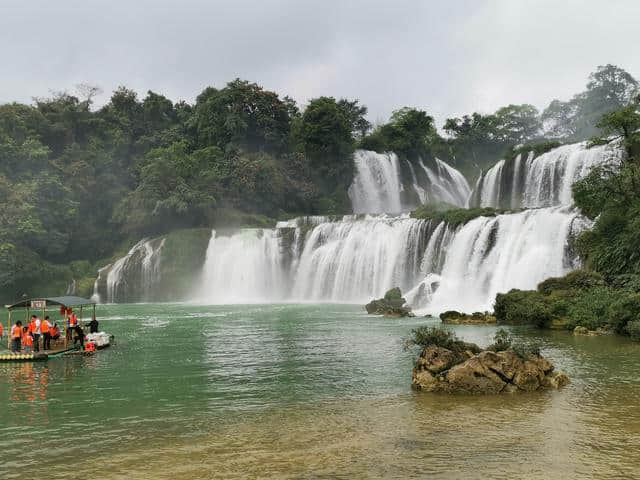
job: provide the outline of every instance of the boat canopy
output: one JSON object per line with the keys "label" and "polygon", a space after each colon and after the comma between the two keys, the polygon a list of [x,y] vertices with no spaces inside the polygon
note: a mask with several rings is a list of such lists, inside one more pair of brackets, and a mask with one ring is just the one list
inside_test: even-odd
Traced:
{"label": "boat canopy", "polygon": [[22,308],[44,308],[57,305],[68,307],[74,307],[91,305],[95,305],[95,302],[89,299],[75,296],[60,296],[62,297],[34,298],[26,299],[12,305],[7,305],[6,308],[10,310]]}

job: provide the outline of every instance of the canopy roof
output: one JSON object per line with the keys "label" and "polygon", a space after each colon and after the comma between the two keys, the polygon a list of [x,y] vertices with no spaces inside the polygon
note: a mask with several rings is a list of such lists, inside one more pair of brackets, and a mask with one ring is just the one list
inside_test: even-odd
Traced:
{"label": "canopy roof", "polygon": [[89,299],[75,296],[63,296],[59,297],[39,298],[32,298],[23,300],[15,304],[6,306],[9,310],[19,308],[31,308],[32,301],[46,301],[46,306],[59,305],[67,307],[71,307],[89,305],[95,305],[95,302]]}

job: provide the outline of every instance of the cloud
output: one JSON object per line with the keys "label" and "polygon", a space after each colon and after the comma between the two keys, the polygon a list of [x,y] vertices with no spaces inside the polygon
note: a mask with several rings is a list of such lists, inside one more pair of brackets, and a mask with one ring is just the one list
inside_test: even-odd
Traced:
{"label": "cloud", "polygon": [[441,122],[444,118],[478,110],[488,112],[508,103],[532,103],[542,109],[552,98],[567,98],[584,88],[587,75],[599,64],[614,63],[640,77],[640,60],[633,47],[640,42],[637,20],[640,16],[640,1],[620,0],[610,4],[586,0],[518,2],[512,0],[431,2],[410,0],[385,1],[355,0],[345,2],[277,0],[247,1],[84,0],[46,1],[4,0],[0,9],[0,102],[23,101],[84,82],[99,84],[107,93],[100,99],[105,102],[110,91],[123,84],[143,94],[150,89],[176,99],[191,101],[208,85],[220,86],[237,77],[255,81],[284,95],[289,94],[302,104],[319,95],[358,98],[369,107],[371,120],[386,119],[394,109],[407,105],[426,109]]}

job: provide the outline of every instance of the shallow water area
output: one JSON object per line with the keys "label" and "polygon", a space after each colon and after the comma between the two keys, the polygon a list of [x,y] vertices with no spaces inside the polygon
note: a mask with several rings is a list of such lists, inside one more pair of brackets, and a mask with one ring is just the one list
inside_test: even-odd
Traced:
{"label": "shallow water area", "polygon": [[[541,340],[544,354],[571,377],[572,383],[560,391],[504,396],[475,397],[422,394],[410,390],[411,367],[416,353],[403,351],[402,341],[416,325],[438,322],[433,318],[391,319],[367,316],[360,305],[307,304],[208,306],[181,304],[143,304],[139,305],[104,305],[97,308],[102,330],[116,335],[116,346],[90,357],[54,358],[43,364],[0,364],[0,478],[46,477],[64,479],[96,477],[103,478],[442,478],[637,478],[640,471],[640,346],[618,337],[575,337],[565,333],[513,328],[511,334],[526,341]],[[452,326],[463,339],[488,345],[496,329],[491,326]]]}

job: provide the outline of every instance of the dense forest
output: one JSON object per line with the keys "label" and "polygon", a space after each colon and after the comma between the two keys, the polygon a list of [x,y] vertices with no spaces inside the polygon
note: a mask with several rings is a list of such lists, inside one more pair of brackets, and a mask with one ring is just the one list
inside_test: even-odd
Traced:
{"label": "dense forest", "polygon": [[[267,225],[278,219],[301,214],[339,214],[351,212],[347,192],[354,174],[352,155],[356,148],[395,152],[409,159],[441,157],[461,170],[470,179],[500,158],[527,148],[584,140],[600,134],[605,142],[613,134],[624,137],[630,158],[621,172],[595,172],[576,188],[576,199],[587,215],[599,218],[595,228],[581,243],[587,262],[598,270],[638,270],[638,215],[640,206],[637,171],[637,103],[632,102],[639,84],[630,74],[613,65],[605,65],[590,75],[585,90],[567,101],[555,100],[541,113],[532,105],[508,105],[490,114],[478,113],[447,119],[440,134],[429,112],[407,107],[395,111],[387,123],[373,127],[367,119],[367,108],[356,99],[314,98],[303,106],[255,84],[237,78],[222,88],[206,87],[193,103],[175,102],[151,90],[142,98],[128,88],[119,87],[99,109],[93,102],[101,89],[79,84],[73,93],[59,92],[48,98],[35,98],[32,105],[9,103],[0,106],[0,286],[3,298],[12,298],[52,282],[63,285],[76,278],[95,274],[95,268],[128,241],[181,228],[223,226]],[[609,236],[615,235],[618,243],[610,245]]]}

